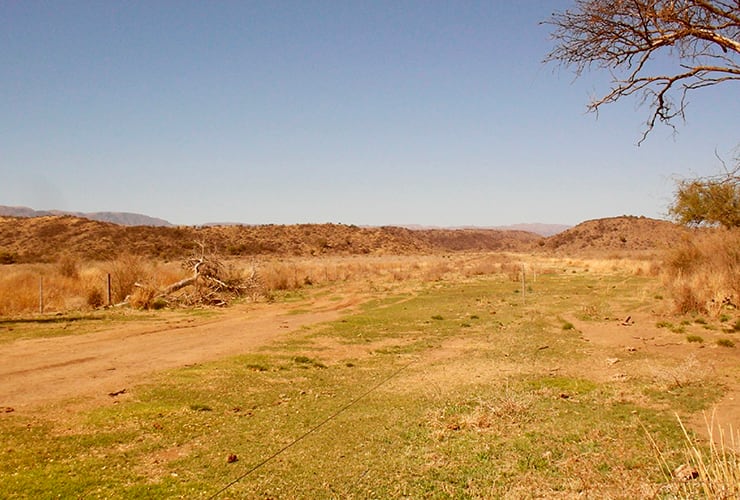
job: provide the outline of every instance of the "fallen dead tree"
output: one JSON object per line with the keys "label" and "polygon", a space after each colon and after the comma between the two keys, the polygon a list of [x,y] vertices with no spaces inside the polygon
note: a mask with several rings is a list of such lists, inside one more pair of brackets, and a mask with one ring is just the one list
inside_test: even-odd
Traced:
{"label": "fallen dead tree", "polygon": [[192,275],[167,286],[162,289],[146,284],[136,283],[136,290],[121,304],[146,309],[152,308],[157,309],[169,306],[191,306],[198,305],[225,306],[234,300],[244,297],[249,297],[255,300],[261,296],[264,289],[255,266],[247,271],[240,271],[226,266],[220,260],[210,257],[202,256],[198,258],[190,258],[183,262],[183,267],[192,271]]}

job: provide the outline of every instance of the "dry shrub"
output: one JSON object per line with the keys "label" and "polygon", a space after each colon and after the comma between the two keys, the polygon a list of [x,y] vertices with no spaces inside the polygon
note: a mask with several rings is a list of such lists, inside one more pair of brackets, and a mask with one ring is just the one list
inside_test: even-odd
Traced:
{"label": "dry shrub", "polygon": [[299,276],[297,267],[295,264],[279,262],[273,262],[268,265],[264,266],[261,271],[262,279],[267,289],[273,291],[279,291],[294,290],[302,287],[303,285],[297,276]]}
{"label": "dry shrub", "polygon": [[79,278],[79,263],[77,259],[73,256],[69,254],[65,254],[60,257],[58,264],[58,271],[61,276],[68,278]]}
{"label": "dry shrub", "polygon": [[433,263],[424,263],[427,265],[421,266],[421,279],[425,281],[441,281],[445,276],[453,270],[448,262],[435,262]]}
{"label": "dry shrub", "polygon": [[40,307],[40,293],[43,293],[43,312],[59,312],[86,307],[87,298],[91,287],[88,278],[88,270],[77,263],[77,271],[74,276],[63,275],[60,271],[59,263],[55,264],[17,264],[5,266],[0,277],[0,315],[26,314],[39,312]]}
{"label": "dry shrub", "polygon": [[145,276],[145,266],[142,258],[131,254],[123,255],[110,264],[112,301],[117,302],[121,302],[125,301],[126,297],[133,293],[138,281],[142,281]]}
{"label": "dry shrub", "polygon": [[677,247],[666,255],[663,268],[664,274],[664,282],[673,295],[677,311],[681,313],[698,312],[719,315],[724,307],[736,308],[740,303],[740,230],[715,229],[695,233],[690,237],[685,238]]}
{"label": "dry shrub", "polygon": [[88,289],[86,296],[86,304],[92,308],[97,308],[102,307],[105,303],[105,298],[103,293],[101,289],[93,287]]}
{"label": "dry shrub", "polygon": [[507,275],[509,279],[514,282],[518,282],[521,281],[522,273],[522,264],[517,262],[508,262],[501,265],[501,272]]}
{"label": "dry shrub", "polygon": [[13,265],[4,267],[4,271],[0,285],[0,314],[6,315],[38,311],[39,305],[39,283],[40,275],[38,266]]}
{"label": "dry shrub", "polygon": [[138,285],[129,296],[129,304],[133,307],[139,309],[150,309],[157,294],[157,290],[150,286]]}
{"label": "dry shrub", "polygon": [[[160,309],[167,306],[175,304],[185,306],[201,305],[214,306],[225,306],[234,300],[245,297],[255,300],[263,294],[264,287],[254,265],[249,269],[242,268],[234,262],[224,262],[215,257],[202,257],[188,259],[181,264],[184,272],[190,271],[191,274],[184,279],[161,285],[137,285],[137,291],[130,297],[130,304],[135,307]],[[155,273],[159,270],[154,268]]]}
{"label": "dry shrub", "polygon": [[465,267],[464,272],[466,277],[477,276],[492,275],[502,273],[505,265],[510,263],[512,259],[510,256],[502,254],[487,254],[475,259],[466,266]]}

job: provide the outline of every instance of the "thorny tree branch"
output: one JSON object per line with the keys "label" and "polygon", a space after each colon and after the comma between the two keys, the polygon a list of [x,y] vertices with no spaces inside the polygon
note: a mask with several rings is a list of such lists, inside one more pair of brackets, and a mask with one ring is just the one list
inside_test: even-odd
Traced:
{"label": "thorny tree branch", "polygon": [[[574,69],[577,77],[590,68],[607,69],[611,75],[611,91],[587,105],[590,111],[597,112],[602,105],[614,102],[623,97],[636,95],[651,108],[644,133],[639,143],[643,142],[658,121],[672,127],[675,118],[684,118],[688,93],[693,90],[740,79],[740,0],[576,0],[575,9],[554,13],[546,23],[555,27],[552,37],[556,44],[555,49],[544,59]],[[667,72],[665,63],[669,60],[676,62],[672,70]]]}

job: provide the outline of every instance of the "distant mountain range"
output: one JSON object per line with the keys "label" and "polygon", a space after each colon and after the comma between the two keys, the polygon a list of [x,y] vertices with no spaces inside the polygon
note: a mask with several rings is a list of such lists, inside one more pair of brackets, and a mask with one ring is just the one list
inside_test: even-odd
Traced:
{"label": "distant mountain range", "polygon": [[[0,206],[0,216],[27,217],[38,217],[54,215],[70,215],[103,222],[107,222],[125,226],[174,227],[169,221],[140,214],[124,212],[95,212],[89,213],[53,210],[37,210],[27,207]],[[513,230],[529,232],[546,237],[552,236],[567,230],[573,226],[557,224],[524,223],[504,226],[489,226],[485,227],[471,226],[444,227],[416,225],[405,225],[397,226],[415,230],[426,230],[430,229],[449,230],[457,229],[474,230]],[[241,223],[208,223],[199,225],[203,227],[241,225],[250,225]]]}
{"label": "distant mountain range", "polygon": [[140,214],[123,212],[95,212],[91,213],[60,211],[56,210],[42,211],[36,210],[26,207],[18,207],[4,206],[0,205],[0,216],[27,217],[38,217],[54,215],[70,215],[103,222],[108,222],[125,226],[142,226],[171,227],[174,225],[164,219],[155,218]]}
{"label": "distant mountain range", "polygon": [[513,225],[497,226],[467,226],[445,227],[414,225],[407,225],[401,226],[409,229],[416,230],[439,229],[468,229],[491,230],[510,230],[530,232],[542,236],[547,237],[555,235],[570,229],[572,226],[568,225],[556,224],[530,223],[522,223]]}

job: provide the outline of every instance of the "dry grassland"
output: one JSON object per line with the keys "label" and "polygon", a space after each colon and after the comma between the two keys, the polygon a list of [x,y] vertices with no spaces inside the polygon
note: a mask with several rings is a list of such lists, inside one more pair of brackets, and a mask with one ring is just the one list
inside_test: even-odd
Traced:
{"label": "dry grassland", "polygon": [[[98,387],[71,400],[49,398],[46,405],[24,406],[1,416],[0,429],[6,439],[0,493],[13,498],[57,494],[98,498],[180,497],[197,498],[700,498],[706,483],[712,492],[736,492],[735,450],[711,447],[701,433],[701,413],[717,406],[724,423],[737,417],[737,351],[715,341],[733,338],[737,313],[725,307],[726,320],[674,314],[672,302],[660,296],[663,289],[655,262],[632,259],[568,259],[518,254],[459,254],[455,256],[302,258],[241,262],[241,266],[257,265],[272,295],[258,304],[238,304],[218,315],[181,326],[182,318],[168,331],[118,322],[97,333],[64,332],[81,349],[103,335],[115,336],[117,346],[141,357],[137,344],[148,342],[147,356],[165,356],[176,344],[181,356],[189,342],[213,344],[240,342],[258,333],[252,326],[259,315],[269,311],[276,337],[254,349],[223,347],[233,354],[199,362],[194,351],[179,368],[157,371],[124,386]],[[131,360],[118,350],[108,358],[100,353],[75,352],[76,364],[58,368],[67,371],[90,364],[96,377],[125,370]],[[353,304],[332,322],[301,327],[302,318],[343,307]],[[43,373],[63,360],[38,360]],[[691,426],[685,435],[673,414],[677,413]],[[170,312],[152,312],[146,317],[169,317]],[[688,341],[688,335],[702,335],[703,343]],[[65,346],[65,338],[54,338],[54,345]],[[163,348],[153,352],[158,334]],[[25,344],[20,338],[6,352]],[[289,317],[294,328],[281,329]]]}
{"label": "dry grassland", "polygon": [[[469,237],[433,236],[469,248],[459,252],[422,252],[338,254],[340,240],[306,237],[290,244],[299,253],[220,257],[225,275],[234,279],[256,277],[260,287],[255,293],[231,300],[229,308],[183,308],[176,299],[165,304],[175,311],[137,312],[127,319],[110,313],[152,306],[141,290],[161,290],[192,275],[191,265],[150,255],[122,254],[111,260],[92,261],[72,252],[62,253],[51,263],[11,263],[0,268],[0,339],[20,364],[6,375],[26,374],[22,349],[48,345],[50,356],[66,352],[73,338],[81,349],[105,336],[127,351],[72,353],[73,359],[36,359],[41,386],[57,365],[69,375],[91,370],[90,390],[101,391],[94,379],[128,380],[125,392],[79,394],[71,401],[53,395],[18,411],[0,400],[0,430],[7,445],[2,451],[0,494],[13,498],[62,496],[100,498],[178,497],[207,498],[735,498],[740,494],[736,431],[727,427],[740,419],[737,335],[740,330],[740,233],[720,230],[673,233],[670,226],[641,218],[594,221],[527,251],[471,251]],[[114,375],[143,356],[137,345],[145,337],[149,355],[168,359],[165,370],[152,365],[123,379]],[[106,307],[109,274],[113,304],[130,298],[127,306]],[[243,228],[216,230],[227,242]],[[343,246],[356,229],[341,226]],[[718,422],[703,422],[703,415],[714,408]],[[176,341],[182,362],[168,358]],[[293,227],[286,234],[298,238],[307,228]],[[382,239],[386,251],[401,240]],[[629,234],[630,223],[643,229]]]}

